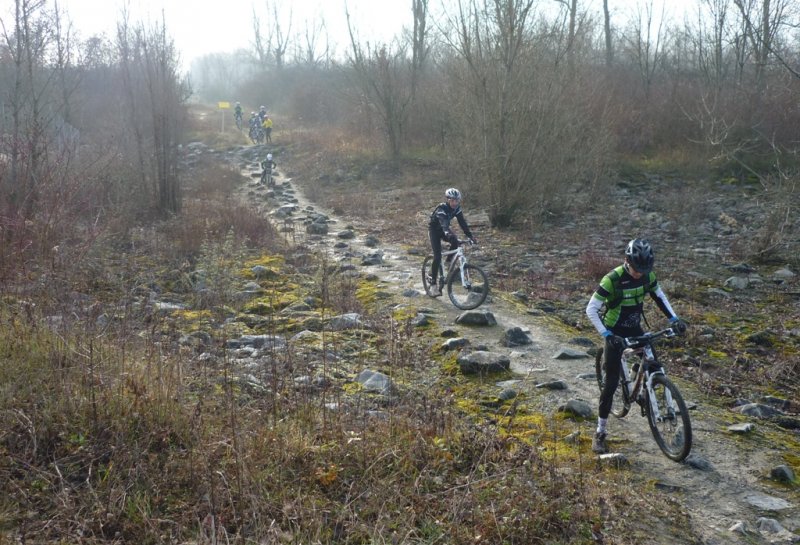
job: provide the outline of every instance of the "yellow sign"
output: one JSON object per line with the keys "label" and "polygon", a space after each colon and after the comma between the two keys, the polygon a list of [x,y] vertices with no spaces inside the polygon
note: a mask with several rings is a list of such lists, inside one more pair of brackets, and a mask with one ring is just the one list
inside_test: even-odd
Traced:
{"label": "yellow sign", "polygon": [[222,101],[218,102],[218,107],[221,109],[229,109],[230,107],[230,103],[226,101]]}

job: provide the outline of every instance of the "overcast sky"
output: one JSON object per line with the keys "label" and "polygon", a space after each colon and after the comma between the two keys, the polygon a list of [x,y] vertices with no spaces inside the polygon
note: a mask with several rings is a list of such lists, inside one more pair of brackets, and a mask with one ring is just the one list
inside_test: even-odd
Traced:
{"label": "overcast sky", "polygon": [[[188,65],[193,58],[212,52],[230,52],[240,48],[250,48],[252,43],[254,6],[263,23],[267,16],[266,1],[260,0],[59,0],[83,39],[95,33],[105,33],[113,36],[115,25],[125,5],[129,6],[132,21],[160,21],[162,9],[169,32],[174,38],[184,64]],[[411,22],[410,0],[348,0],[347,4],[354,26],[365,39],[390,38]],[[292,15],[292,33],[305,30],[306,21],[324,20],[331,40],[346,44],[348,39],[344,0],[279,0],[280,10],[287,22],[290,11]]]}
{"label": "overcast sky", "polygon": [[[267,17],[266,0],[59,0],[59,5],[65,9],[82,38],[104,32],[111,36],[124,6],[128,5],[133,21],[159,21],[163,10],[168,29],[181,53],[182,62],[187,68],[194,58],[213,52],[231,52],[239,48],[251,48],[253,7],[261,16],[262,21]],[[411,0],[346,0],[352,20],[360,38],[364,40],[389,40],[411,24]],[[289,10],[292,14],[292,33],[304,30],[306,21],[324,20],[330,40],[334,43],[337,51],[341,52],[348,42],[344,0],[276,0],[287,21]],[[681,5],[695,5],[697,0],[611,0],[612,19],[621,25],[623,16],[650,1],[659,7],[663,1],[670,11],[675,12]],[[602,0],[580,0],[579,4],[599,12]],[[430,0],[430,10],[437,13],[442,0]],[[556,0],[539,0],[540,7],[557,5]]]}

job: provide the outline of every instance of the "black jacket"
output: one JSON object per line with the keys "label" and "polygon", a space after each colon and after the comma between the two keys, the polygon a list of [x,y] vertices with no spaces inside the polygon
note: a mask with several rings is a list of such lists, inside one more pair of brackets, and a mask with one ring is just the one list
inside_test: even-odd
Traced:
{"label": "black jacket", "polygon": [[460,205],[455,209],[451,208],[447,203],[441,203],[435,208],[430,217],[429,229],[433,231],[438,231],[440,238],[450,238],[451,233],[450,228],[450,223],[453,218],[457,220],[459,225],[464,233],[469,238],[473,238],[471,231],[464,217]]}

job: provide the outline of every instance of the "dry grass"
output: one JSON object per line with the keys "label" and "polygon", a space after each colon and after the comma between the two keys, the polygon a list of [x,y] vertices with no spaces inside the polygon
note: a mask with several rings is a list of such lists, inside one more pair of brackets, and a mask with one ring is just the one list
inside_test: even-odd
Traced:
{"label": "dry grass", "polygon": [[[567,448],[571,454],[555,457],[512,435],[500,436],[495,426],[484,425],[483,416],[462,414],[447,391],[468,385],[463,379],[447,377],[431,382],[437,371],[430,366],[429,341],[383,314],[389,310],[378,304],[365,316],[376,328],[373,336],[358,332],[360,350],[376,350],[375,357],[350,369],[376,363],[406,386],[390,405],[381,407],[371,395],[347,388],[347,381],[317,391],[295,388],[295,377],[306,372],[303,354],[292,350],[274,354],[261,371],[270,389],[260,393],[244,389],[232,373],[234,363],[221,353],[202,364],[183,349],[168,350],[170,324],[158,319],[148,327],[89,332],[75,325],[57,332],[40,326],[41,316],[25,315],[17,306],[0,313],[2,343],[14,355],[0,373],[4,388],[0,403],[0,471],[4,501],[1,531],[26,542],[137,543],[183,542],[300,543],[470,543],[595,542],[591,532],[608,514],[599,509],[608,491],[601,481],[605,474],[586,466],[581,454],[588,443]],[[328,351],[341,352],[356,339],[332,339]],[[342,292],[348,287],[332,277],[323,280]],[[614,532],[626,531],[620,522]]]}

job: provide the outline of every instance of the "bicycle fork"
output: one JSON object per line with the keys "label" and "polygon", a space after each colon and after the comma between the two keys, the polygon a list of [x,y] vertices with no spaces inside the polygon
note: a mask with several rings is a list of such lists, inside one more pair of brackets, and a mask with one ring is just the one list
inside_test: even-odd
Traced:
{"label": "bicycle fork", "polygon": [[457,257],[458,261],[458,265],[452,265],[449,274],[455,274],[457,268],[458,269],[462,286],[468,291],[471,290],[471,281],[469,277],[469,274],[466,268],[466,263],[464,257]]}
{"label": "bicycle fork", "polygon": [[662,415],[661,413],[655,392],[652,387],[653,376],[659,375],[666,376],[662,371],[658,371],[648,375],[646,385],[648,393],[649,403],[649,409],[653,417],[653,422],[658,422],[673,421],[675,417],[674,408],[674,404],[670,389],[666,388],[663,389],[664,401],[664,405],[668,414]]}

